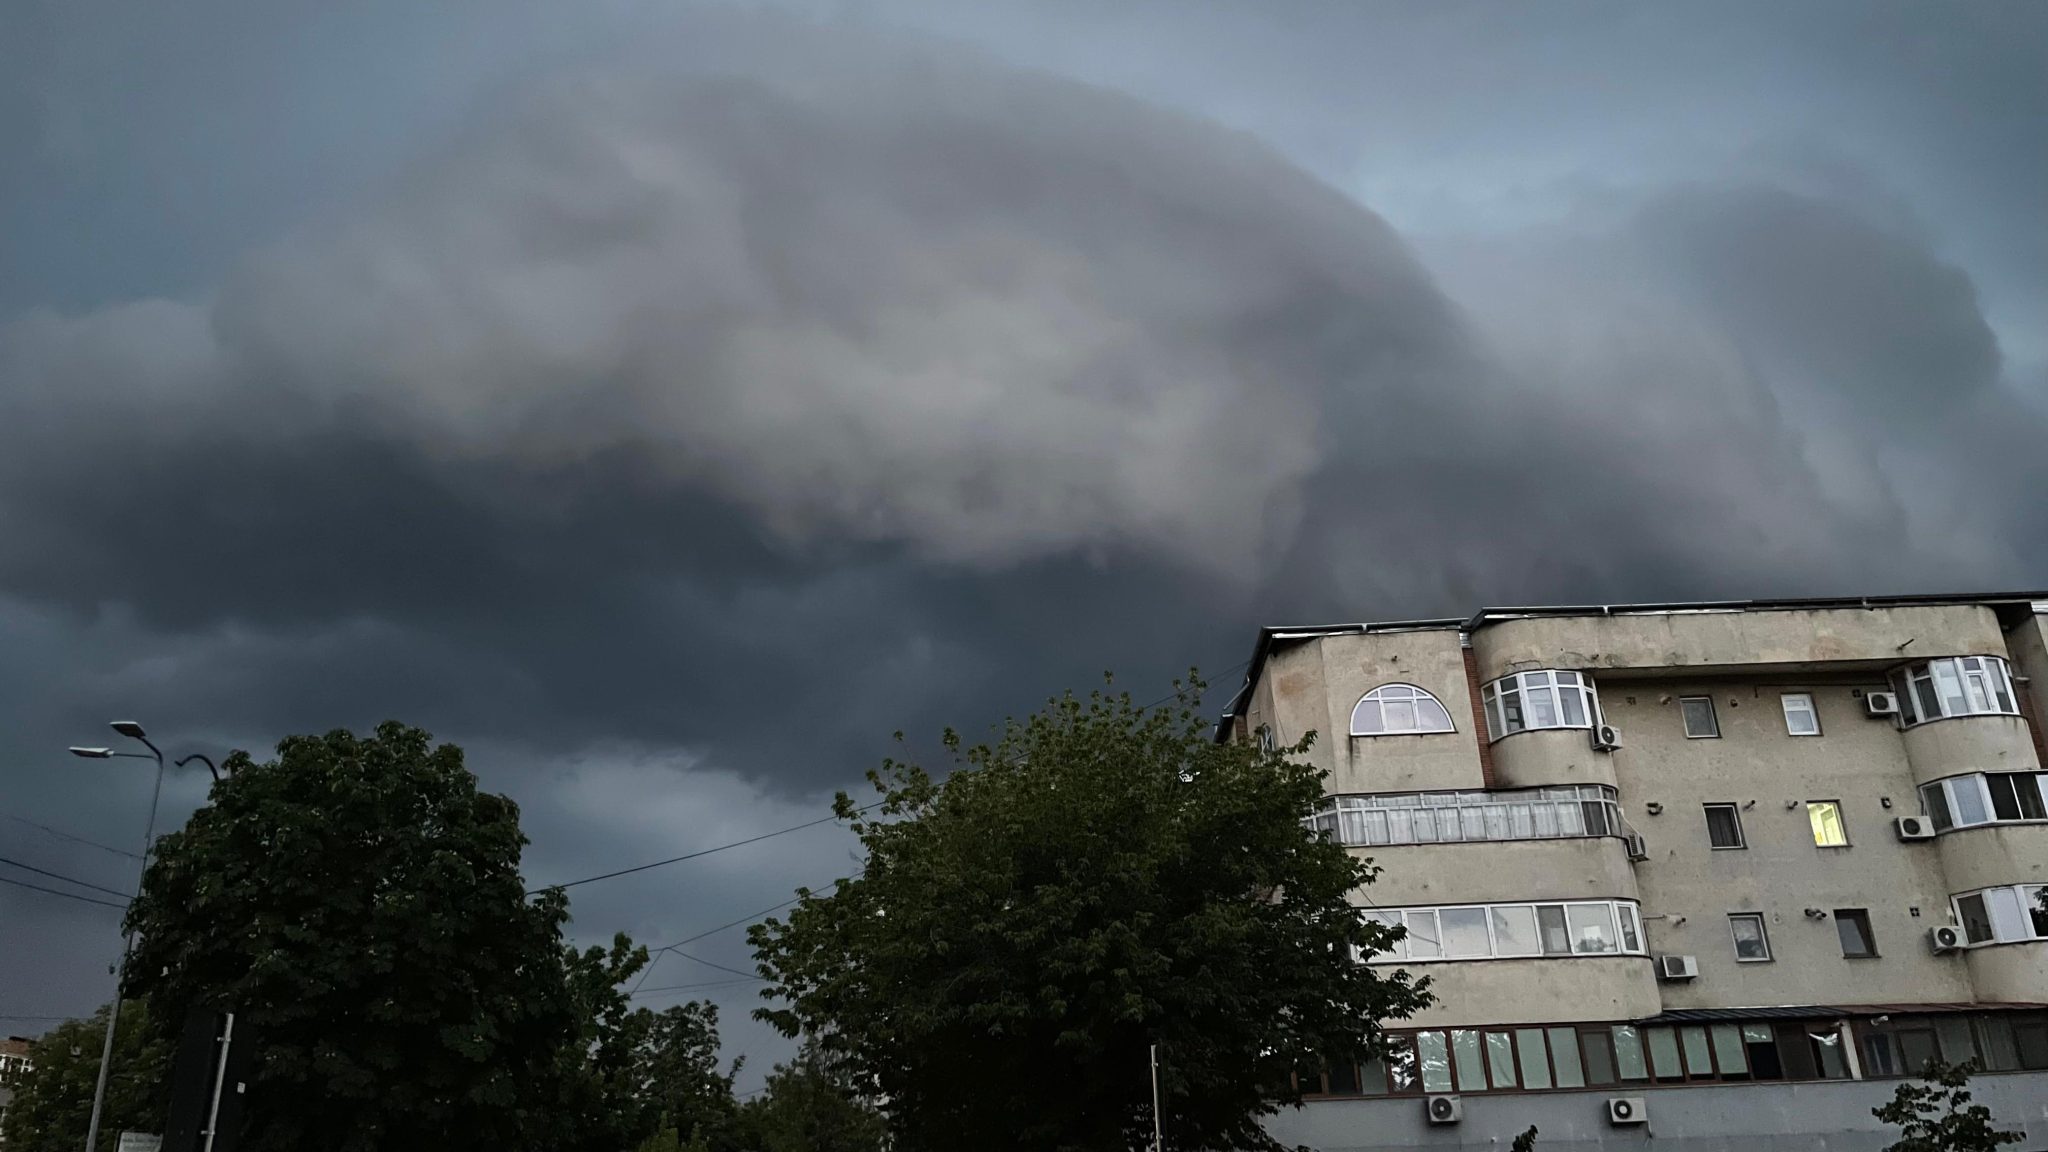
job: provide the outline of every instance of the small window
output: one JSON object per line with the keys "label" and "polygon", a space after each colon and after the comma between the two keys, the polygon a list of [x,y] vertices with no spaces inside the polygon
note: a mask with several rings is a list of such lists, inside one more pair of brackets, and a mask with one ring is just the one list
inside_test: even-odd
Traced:
{"label": "small window", "polygon": [[1686,737],[1692,739],[1720,737],[1712,699],[1705,696],[1692,696],[1680,698]]}
{"label": "small window", "polygon": [[1808,693],[1786,693],[1781,695],[1781,703],[1789,736],[1819,736],[1821,731],[1812,696]]}
{"label": "small window", "polygon": [[1966,940],[1972,944],[1988,942],[1994,939],[1992,924],[1988,915],[1983,895],[1978,893],[1958,897],[1955,901],[1958,922],[1964,930]]}
{"label": "small window", "polygon": [[1756,962],[1769,961],[1771,957],[1762,914],[1754,913],[1730,914],[1729,919],[1737,959],[1741,962]]}
{"label": "small window", "polygon": [[1867,909],[1836,909],[1833,913],[1844,958],[1872,958],[1878,955],[1875,945]]}
{"label": "small window", "polygon": [[1456,731],[1447,710],[1437,698],[1422,688],[1408,684],[1388,684],[1372,689],[1360,699],[1352,713],[1350,733],[1354,736],[1372,736],[1410,734],[1447,733]]}
{"label": "small window", "polygon": [[1848,843],[1838,801],[1812,801],[1806,804],[1815,845],[1819,847],[1846,847]]}
{"label": "small window", "polygon": [[1730,803],[1710,803],[1704,805],[1704,809],[1711,847],[1715,849],[1741,849],[1747,846],[1744,841],[1737,805]]}
{"label": "small window", "polygon": [[2029,820],[2048,819],[2048,811],[2044,811],[2042,794],[2034,773],[1991,773],[1986,776],[1994,816],[2000,820]]}

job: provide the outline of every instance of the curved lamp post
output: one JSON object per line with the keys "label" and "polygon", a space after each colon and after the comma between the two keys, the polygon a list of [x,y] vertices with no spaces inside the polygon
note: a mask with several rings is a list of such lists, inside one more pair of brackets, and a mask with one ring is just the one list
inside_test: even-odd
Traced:
{"label": "curved lamp post", "polygon": [[[89,759],[134,758],[154,760],[157,767],[137,886],[138,894],[147,870],[160,798],[165,766],[164,754],[147,738],[144,728],[133,719],[111,722],[110,727],[117,734],[139,742],[148,749],[148,753],[117,751],[111,748],[75,746],[68,749],[73,755]],[[117,986],[111,1003],[84,1152],[93,1152],[102,1115],[127,964],[131,953],[134,933],[131,928],[124,933],[124,948],[117,974]],[[175,762],[180,767],[194,760],[205,762],[217,783],[220,774],[211,759],[194,753]]]}

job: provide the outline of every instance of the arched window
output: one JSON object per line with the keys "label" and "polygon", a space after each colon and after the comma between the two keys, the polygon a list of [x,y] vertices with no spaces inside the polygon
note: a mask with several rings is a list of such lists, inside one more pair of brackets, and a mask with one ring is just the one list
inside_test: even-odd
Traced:
{"label": "arched window", "polygon": [[1350,731],[1352,736],[1374,736],[1394,734],[1444,733],[1455,731],[1447,710],[1432,694],[1414,685],[1395,683],[1380,686],[1365,694],[1356,705],[1351,718]]}

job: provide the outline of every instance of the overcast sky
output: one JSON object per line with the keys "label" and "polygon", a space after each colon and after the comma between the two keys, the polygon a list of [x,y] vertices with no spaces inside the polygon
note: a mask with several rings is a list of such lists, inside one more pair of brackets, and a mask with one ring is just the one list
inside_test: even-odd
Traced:
{"label": "overcast sky", "polygon": [[[670,856],[815,818],[905,731],[925,750],[943,724],[974,732],[1109,669],[1146,700],[1189,664],[1231,671],[1260,624],[1461,614],[1482,605],[2048,586],[2048,7],[2037,3],[896,3],[132,3],[20,0],[0,8],[0,815],[0,855],[122,889],[135,862],[25,825],[24,819],[133,851],[149,800],[144,767],[63,755],[132,714],[174,751],[268,750],[281,735],[402,718],[464,745],[484,783],[521,803],[536,883]],[[728,922],[855,869],[850,837],[829,826],[574,892],[575,933],[665,943]],[[4,887],[0,902],[0,1029],[31,1034],[104,998],[119,945],[114,910]],[[753,989],[730,984],[649,996],[711,995],[751,1088],[783,1046],[747,1020]],[[721,970],[670,956],[649,987],[730,980]],[[738,930],[692,945],[709,962],[751,968]],[[169,821],[203,799],[204,774],[173,777]]]}

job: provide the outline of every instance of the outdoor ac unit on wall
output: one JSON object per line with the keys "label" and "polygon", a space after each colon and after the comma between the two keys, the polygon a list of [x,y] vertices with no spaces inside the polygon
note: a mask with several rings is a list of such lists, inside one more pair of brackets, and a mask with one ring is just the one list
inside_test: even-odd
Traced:
{"label": "outdoor ac unit on wall", "polygon": [[1591,745],[1594,750],[1610,751],[1621,746],[1621,740],[1618,730],[1614,726],[1606,724],[1597,724],[1591,729],[1590,736]]}
{"label": "outdoor ac unit on wall", "polygon": [[1867,714],[1873,717],[1888,717],[1897,716],[1900,710],[1896,694],[1891,692],[1867,692],[1863,698]]}
{"label": "outdoor ac unit on wall", "polygon": [[1458,1095],[1431,1095],[1426,1098],[1426,1117],[1430,1124],[1457,1124],[1462,1118],[1462,1101]]}
{"label": "outdoor ac unit on wall", "polygon": [[1933,840],[1935,832],[1929,821],[1925,817],[1917,816],[1896,817],[1895,824],[1896,834],[1901,841]]}
{"label": "outdoor ac unit on wall", "polygon": [[1963,947],[1967,940],[1961,928],[1953,925],[1942,925],[1929,930],[1929,940],[1933,951],[1937,953],[1953,952]]}
{"label": "outdoor ac unit on wall", "polygon": [[1616,1097],[1606,1100],[1608,1116],[1611,1123],[1617,1125],[1630,1125],[1645,1124],[1647,1120],[1646,1099],[1641,1097]]}
{"label": "outdoor ac unit on wall", "polygon": [[1696,978],[1698,974],[1696,958],[1691,955],[1666,954],[1656,957],[1657,973],[1659,978],[1668,981],[1690,980]]}

